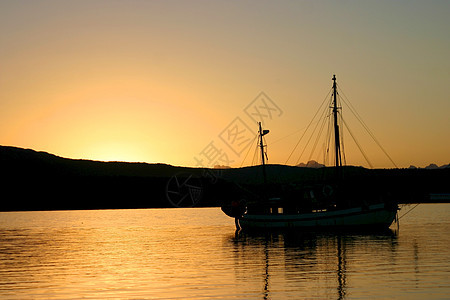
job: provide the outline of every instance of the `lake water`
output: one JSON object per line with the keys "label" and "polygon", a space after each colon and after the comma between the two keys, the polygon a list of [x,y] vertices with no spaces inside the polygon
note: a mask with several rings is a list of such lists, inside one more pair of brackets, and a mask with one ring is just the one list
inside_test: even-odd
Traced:
{"label": "lake water", "polygon": [[30,212],[0,212],[0,299],[99,299],[110,298],[133,299],[301,299],[308,298],[331,299],[384,299],[388,298],[419,299],[450,299],[450,204],[422,204],[400,219],[400,232],[361,234],[285,234],[235,235],[234,220],[223,215],[219,208],[76,211]]}

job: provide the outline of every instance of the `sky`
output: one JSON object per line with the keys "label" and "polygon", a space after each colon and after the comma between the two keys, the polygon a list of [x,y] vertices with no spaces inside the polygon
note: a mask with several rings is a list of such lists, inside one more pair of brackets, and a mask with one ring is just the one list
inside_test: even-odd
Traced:
{"label": "sky", "polygon": [[[0,0],[0,144],[49,152],[66,158],[157,163],[191,167],[222,165],[237,167],[255,164],[256,135],[259,121],[271,132],[266,137],[269,163],[293,165],[316,158],[308,154],[300,155],[305,146],[297,143],[332,86],[332,76],[336,74],[341,96],[345,95],[398,167],[450,164],[450,34],[450,1],[140,1],[136,0],[124,1],[16,1]],[[359,129],[352,129],[374,168],[390,168],[395,167],[374,142]],[[352,141],[351,135],[344,132],[347,164],[369,166]],[[343,107],[342,116],[352,116]]]}

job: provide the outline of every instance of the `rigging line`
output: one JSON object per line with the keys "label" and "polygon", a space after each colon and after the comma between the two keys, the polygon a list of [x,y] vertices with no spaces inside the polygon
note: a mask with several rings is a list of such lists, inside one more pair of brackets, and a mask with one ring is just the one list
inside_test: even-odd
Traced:
{"label": "rigging line", "polygon": [[399,220],[407,214],[417,207],[420,203],[417,204],[401,216],[397,219]]}
{"label": "rigging line", "polygon": [[[319,124],[319,122],[318,123],[317,121],[316,125],[313,130],[308,140],[296,163],[297,166],[300,162],[300,160],[304,153],[311,140],[314,135]],[[319,121],[324,117],[327,113],[328,109],[326,106],[324,110],[322,113],[320,119],[319,117]]]}
{"label": "rigging line", "polygon": [[327,154],[326,161],[325,165],[328,165],[331,160],[330,155],[331,157],[330,149],[332,141],[332,137],[334,132],[334,125],[332,121],[331,115],[331,111],[330,113],[327,117],[328,121],[328,130],[326,142],[326,150]]}
{"label": "rigging line", "polygon": [[320,149],[319,155],[317,157],[319,158],[320,156],[322,160],[317,162],[323,163],[322,164],[325,166],[329,165],[328,164],[328,160],[327,157],[329,153],[327,147],[329,137],[328,128],[328,124],[327,126],[327,130],[324,137],[323,142]]}
{"label": "rigging line", "polygon": [[260,165],[260,161],[262,165],[261,156],[260,142],[259,131],[256,137],[256,143],[252,161],[252,166]]}
{"label": "rigging line", "polygon": [[265,154],[267,162],[269,161],[268,154],[268,144],[265,137],[263,137],[265,145]]}
{"label": "rigging line", "polygon": [[257,165],[258,159],[259,161],[259,146],[257,141],[256,145],[254,152],[254,153],[252,161],[251,166],[253,166]]}
{"label": "rigging line", "polygon": [[321,112],[322,107],[328,98],[332,90],[333,89],[330,89],[327,95],[324,99],[316,112],[314,116],[308,125],[300,138],[291,152],[286,161],[285,164],[287,164],[287,163],[295,151],[299,144],[303,138],[319,112],[320,110]]}
{"label": "rigging line", "polygon": [[[342,129],[341,132],[340,139],[341,139],[340,143],[342,147],[341,146],[342,150],[341,153],[343,157],[343,165],[346,165],[345,145],[344,142],[344,132]],[[343,111],[342,108],[340,112],[339,115],[340,117],[338,121],[339,121],[341,128],[344,121],[343,115]],[[342,104],[340,100],[339,103],[341,106],[342,107]],[[341,99],[339,94],[339,100]],[[370,166],[370,163],[369,164]]]}
{"label": "rigging line", "polygon": [[343,91],[342,91],[339,86],[339,89],[342,93],[344,97],[342,97],[343,102],[347,105],[349,109],[361,124],[363,127],[368,133],[374,141],[386,156],[395,167],[398,168],[397,164],[396,164],[381,144],[375,136],[359,114],[353,106],[348,98]]}
{"label": "rigging line", "polygon": [[324,164],[327,165],[330,160],[330,151],[329,153],[331,140],[333,126],[332,121],[330,115],[327,116],[328,122],[328,126],[327,130],[326,143],[324,151]]}
{"label": "rigging line", "polygon": [[332,118],[332,99],[330,99],[329,110],[329,112],[326,118],[328,120],[328,124],[326,140],[326,155],[324,152],[324,156],[327,155],[324,159],[324,164],[328,166],[331,160],[331,156],[330,149],[332,141],[332,137],[334,133],[334,126]]}
{"label": "rigging line", "polygon": [[250,145],[248,150],[246,154],[241,163],[240,167],[242,167],[242,166],[246,159],[252,147],[251,145],[254,144],[255,139],[257,138],[257,134],[256,134],[252,141],[249,145]]}
{"label": "rigging line", "polygon": [[269,144],[272,145],[280,141],[293,135],[297,134],[297,133],[302,131],[306,129],[304,128],[307,128],[307,126],[304,127],[293,132],[289,134],[274,141]]}
{"label": "rigging line", "polygon": [[364,121],[352,105],[348,99],[346,101],[343,97],[342,99],[349,109],[367,132],[372,139],[378,146],[381,150],[396,168],[398,168],[397,165],[384,148],[378,140]]}
{"label": "rigging line", "polygon": [[325,125],[327,118],[323,118],[323,120],[320,128],[316,139],[312,149],[310,155],[308,159],[308,161],[310,161],[314,153],[323,131],[323,129]]}
{"label": "rigging line", "polygon": [[254,147],[254,150],[252,160],[250,166],[254,166],[256,165],[255,160],[256,159],[257,145],[255,149]]}
{"label": "rigging line", "polygon": [[360,151],[371,168],[373,168],[373,166],[366,155],[362,148],[358,142],[349,128],[346,122],[342,119],[343,123],[347,129],[349,133],[355,142]]}

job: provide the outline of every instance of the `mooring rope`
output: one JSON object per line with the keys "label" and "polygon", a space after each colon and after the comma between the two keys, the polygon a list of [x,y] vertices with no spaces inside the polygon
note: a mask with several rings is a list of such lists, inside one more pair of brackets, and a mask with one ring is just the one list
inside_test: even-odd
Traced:
{"label": "mooring rope", "polygon": [[417,204],[401,216],[398,218],[398,220],[405,216],[406,215],[418,206],[420,203]]}

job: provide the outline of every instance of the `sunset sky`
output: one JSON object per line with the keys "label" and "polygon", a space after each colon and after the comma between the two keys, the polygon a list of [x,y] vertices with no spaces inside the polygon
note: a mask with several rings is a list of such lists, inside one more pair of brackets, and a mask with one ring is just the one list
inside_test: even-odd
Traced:
{"label": "sunset sky", "polygon": [[[256,108],[263,117],[264,127],[271,130],[267,136],[269,163],[294,164],[308,161],[309,153],[298,161],[302,144],[287,162],[287,158],[332,86],[332,75],[336,74],[339,86],[376,137],[399,167],[450,164],[450,1],[142,1],[10,1],[0,0],[0,144],[44,151],[67,158],[161,163],[183,166],[208,166],[226,164],[237,167],[251,164],[255,147],[251,142],[258,129]],[[354,133],[375,168],[394,167],[371,139],[366,137],[355,122]],[[353,145],[350,135],[344,133],[347,164],[369,166]],[[344,118],[351,113],[344,111]]]}

